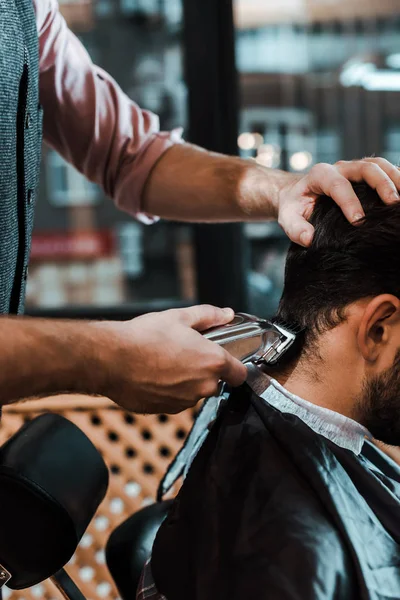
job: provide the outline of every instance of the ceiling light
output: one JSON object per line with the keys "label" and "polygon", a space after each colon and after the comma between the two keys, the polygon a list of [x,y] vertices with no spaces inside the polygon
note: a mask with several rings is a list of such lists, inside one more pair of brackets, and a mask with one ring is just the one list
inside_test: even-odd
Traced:
{"label": "ceiling light", "polygon": [[256,146],[256,141],[255,136],[251,133],[242,133],[238,138],[238,145],[241,150],[251,150],[255,148]]}
{"label": "ceiling light", "polygon": [[303,171],[312,165],[313,157],[311,153],[307,151],[301,151],[293,154],[290,158],[290,164],[291,168],[295,171]]}
{"label": "ceiling light", "polygon": [[399,69],[400,71],[400,53],[396,53],[389,55],[386,59],[386,63],[389,68],[394,69]]}

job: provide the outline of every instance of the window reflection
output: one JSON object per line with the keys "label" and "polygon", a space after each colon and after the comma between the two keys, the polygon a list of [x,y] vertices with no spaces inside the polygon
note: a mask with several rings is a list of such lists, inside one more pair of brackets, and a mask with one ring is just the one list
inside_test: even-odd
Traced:
{"label": "window reflection", "polygon": [[[97,186],[89,182],[53,150],[44,147],[41,186],[36,215],[27,292],[27,307],[58,308],[71,305],[113,306],[123,304],[145,303],[154,300],[163,300],[175,303],[181,300],[190,301],[195,297],[192,233],[190,226],[161,223],[151,227],[143,226],[119,211]],[[182,24],[182,0],[65,0],[60,2],[60,8],[68,23],[83,43],[94,61],[109,72],[136,103],[160,116],[161,128],[165,130],[187,126],[186,89],[183,77],[181,36]]]}
{"label": "window reflection", "polygon": [[[347,0],[282,0],[273,3],[261,0],[235,0],[236,20],[237,64],[240,75],[241,105],[238,150],[243,157],[254,159],[262,166],[288,170],[301,175],[317,162],[333,163],[340,159],[360,158],[367,155],[383,156],[397,165],[400,157],[400,1]],[[249,281],[252,312],[270,316],[276,309],[282,286],[282,267],[288,245],[279,229],[270,226],[258,231],[251,224],[246,231],[251,239],[252,259]]]}

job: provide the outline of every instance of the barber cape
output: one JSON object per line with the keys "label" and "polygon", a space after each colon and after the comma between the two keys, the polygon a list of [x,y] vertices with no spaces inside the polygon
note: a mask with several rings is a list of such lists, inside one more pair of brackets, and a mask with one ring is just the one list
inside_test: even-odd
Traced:
{"label": "barber cape", "polygon": [[295,415],[281,413],[245,385],[233,392],[221,403],[214,424],[209,426],[213,406],[206,404],[185,446],[162,483],[160,496],[172,485],[187,463],[191,462],[184,484],[158,534],[153,549],[151,564],[151,574],[158,592],[170,600],[307,600],[400,599],[400,470],[395,463],[367,440],[360,455],[340,447],[313,431]]}

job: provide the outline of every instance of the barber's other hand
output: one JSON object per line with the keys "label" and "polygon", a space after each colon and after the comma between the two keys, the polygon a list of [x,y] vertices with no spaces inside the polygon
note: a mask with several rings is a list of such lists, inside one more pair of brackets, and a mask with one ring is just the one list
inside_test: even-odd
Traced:
{"label": "barber's other hand", "polygon": [[247,374],[245,366],[216,344],[206,339],[199,333],[212,327],[228,323],[235,317],[232,309],[221,309],[205,305],[148,314],[127,322],[95,323],[104,342],[100,344],[100,364],[104,370],[104,380],[102,393],[126,409],[143,413],[177,413],[195,405],[201,398],[211,396],[217,392],[219,380],[223,380],[236,387],[245,381]]}
{"label": "barber's other hand", "polygon": [[399,201],[400,179],[400,170],[383,158],[366,158],[362,160],[348,161],[340,161],[334,165],[320,163],[314,166],[307,175],[296,181],[284,186],[279,192],[278,199],[278,221],[292,241],[304,246],[309,246],[313,238],[314,228],[307,220],[311,215],[317,198],[321,195],[326,195],[334,199],[350,222],[355,223],[364,216],[363,210],[350,182],[364,182],[377,191],[384,203],[389,204]]}

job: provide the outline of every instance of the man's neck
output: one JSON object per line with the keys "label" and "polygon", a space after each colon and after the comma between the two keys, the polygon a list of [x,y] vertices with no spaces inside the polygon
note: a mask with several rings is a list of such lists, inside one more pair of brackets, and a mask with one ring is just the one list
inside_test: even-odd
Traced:
{"label": "man's neck", "polygon": [[326,408],[339,413],[354,420],[358,420],[353,399],[352,393],[347,383],[349,378],[341,376],[341,373],[329,369],[323,364],[312,363],[305,360],[299,362],[295,366],[284,371],[280,371],[272,372],[266,369],[267,374],[278,381],[285,389],[299,397],[321,407]]}
{"label": "man's neck", "polygon": [[370,437],[369,431],[359,422],[350,416],[348,410],[339,410],[338,402],[330,395],[326,394],[326,389],[309,383],[301,374],[300,378],[294,373],[279,374],[275,369],[269,369],[268,376],[262,374],[256,365],[248,365],[248,384],[258,399],[263,400],[273,409],[286,415],[292,415],[301,421],[314,433],[325,438],[337,446],[349,450],[358,456],[361,452],[366,437]]}

